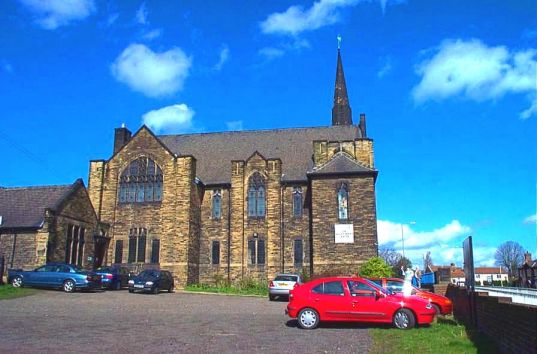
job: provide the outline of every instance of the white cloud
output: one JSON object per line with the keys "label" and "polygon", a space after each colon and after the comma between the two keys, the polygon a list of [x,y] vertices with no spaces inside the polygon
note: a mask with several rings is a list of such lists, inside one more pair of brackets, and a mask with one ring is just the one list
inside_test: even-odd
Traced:
{"label": "white cloud", "polygon": [[136,19],[137,23],[144,25],[148,24],[147,18],[148,14],[145,1],[143,2],[138,9],[136,13]]}
{"label": "white cloud", "polygon": [[192,60],[179,48],[173,48],[165,52],[158,53],[141,44],[131,44],[119,55],[111,66],[111,71],[113,75],[117,80],[126,84],[132,89],[151,97],[157,97],[169,95],[177,92],[182,89],[184,81],[188,75]]}
{"label": "white cloud", "polygon": [[161,36],[163,31],[161,30],[163,29],[155,29],[145,33],[142,35],[142,39],[150,41],[155,39]]}
{"label": "white cloud", "polygon": [[142,116],[142,122],[153,130],[158,133],[162,132],[173,133],[182,133],[190,131],[193,129],[193,123],[192,119],[195,113],[192,109],[183,103],[164,107],[160,109],[149,111]]}
{"label": "white cloud", "polygon": [[386,57],[381,60],[382,66],[378,72],[377,71],[377,76],[378,78],[382,78],[392,71],[392,61],[390,57]]}
{"label": "white cloud", "polygon": [[537,223],[537,214],[533,214],[535,215],[531,215],[525,218],[523,222],[526,224],[533,224]]}
{"label": "white cloud", "polygon": [[229,57],[229,50],[228,46],[224,44],[220,52],[219,57],[219,61],[214,67],[215,70],[220,71],[225,63],[228,61]]}
{"label": "white cloud", "polygon": [[281,49],[273,47],[264,47],[258,51],[259,54],[269,60],[277,58],[283,56],[285,53],[285,51]]}
{"label": "white cloud", "polygon": [[[439,47],[435,48],[433,57],[423,61],[418,65],[416,71],[421,77],[420,83],[414,88],[412,93],[416,102],[422,102],[431,99],[441,100],[453,96],[460,96],[477,101],[501,98],[504,94],[521,93],[531,96],[537,94],[537,49],[530,49],[523,51],[511,51],[505,46],[490,47],[476,39],[466,41],[460,40],[445,40]],[[533,106],[521,113],[520,117],[525,119],[532,115],[537,113],[537,98],[534,97]]]}
{"label": "white cloud", "polygon": [[84,19],[92,14],[96,9],[94,0],[18,0],[37,16],[37,23],[44,28],[52,30],[75,21]]}
{"label": "white cloud", "polygon": [[243,130],[243,121],[241,120],[237,121],[230,121],[226,122],[227,130],[230,131],[239,131]]}
{"label": "white cloud", "polygon": [[313,4],[311,8],[305,9],[301,6],[295,5],[290,7],[284,12],[270,14],[260,25],[262,32],[266,34],[273,34],[296,35],[302,32],[314,30],[319,28],[339,22],[340,18],[339,9],[348,6],[352,6],[363,0],[319,0]]}

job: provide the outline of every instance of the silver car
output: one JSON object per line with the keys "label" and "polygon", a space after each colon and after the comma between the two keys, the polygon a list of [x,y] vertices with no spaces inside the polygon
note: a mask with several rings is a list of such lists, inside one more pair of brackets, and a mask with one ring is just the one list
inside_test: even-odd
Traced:
{"label": "silver car", "polygon": [[278,274],[273,281],[269,282],[269,300],[272,301],[278,296],[282,296],[289,297],[289,291],[292,290],[297,283],[300,284],[302,283],[301,276],[298,274]]}

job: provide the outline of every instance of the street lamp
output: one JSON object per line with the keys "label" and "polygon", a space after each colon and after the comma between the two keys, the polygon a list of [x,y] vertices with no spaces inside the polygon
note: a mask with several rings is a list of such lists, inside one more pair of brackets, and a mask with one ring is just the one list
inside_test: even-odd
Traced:
{"label": "street lamp", "polygon": [[[403,258],[405,258],[404,241],[404,236],[403,225],[405,224],[401,224],[400,226],[401,228],[401,232],[402,250],[402,254]],[[410,225],[413,225],[417,223],[415,221],[411,221],[407,223]]]}

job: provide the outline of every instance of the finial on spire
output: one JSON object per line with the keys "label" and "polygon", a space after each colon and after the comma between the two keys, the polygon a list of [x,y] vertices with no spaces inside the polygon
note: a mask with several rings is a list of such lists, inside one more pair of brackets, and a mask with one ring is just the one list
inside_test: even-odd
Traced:
{"label": "finial on spire", "polygon": [[340,34],[339,33],[337,37],[338,45],[338,50],[340,50],[342,38]]}

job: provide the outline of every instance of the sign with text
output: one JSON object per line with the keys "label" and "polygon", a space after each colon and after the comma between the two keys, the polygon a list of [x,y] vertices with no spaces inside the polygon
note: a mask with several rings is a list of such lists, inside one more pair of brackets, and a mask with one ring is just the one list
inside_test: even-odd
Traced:
{"label": "sign with text", "polygon": [[335,233],[335,243],[354,243],[354,239],[353,224],[336,224],[334,225]]}

